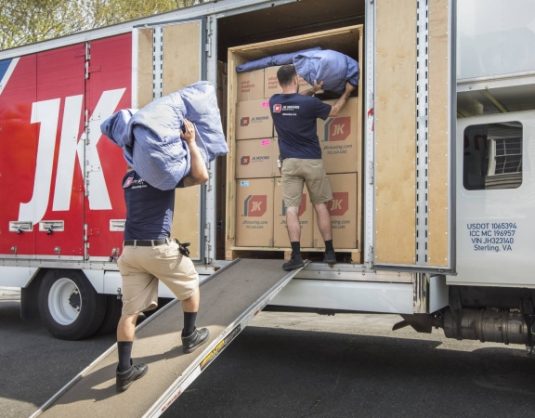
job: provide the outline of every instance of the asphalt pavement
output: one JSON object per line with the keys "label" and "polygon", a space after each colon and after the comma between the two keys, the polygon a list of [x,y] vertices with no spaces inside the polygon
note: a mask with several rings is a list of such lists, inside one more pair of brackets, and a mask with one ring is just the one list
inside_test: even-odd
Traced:
{"label": "asphalt pavement", "polygon": [[[530,417],[535,416],[534,359],[527,356],[523,347],[445,339],[439,329],[431,334],[419,334],[407,328],[393,333],[390,327],[400,318],[386,315],[342,315],[330,316],[261,312],[254,321],[166,412],[165,417],[479,417]],[[0,417],[11,418],[28,416],[114,341],[113,335],[101,336],[85,341],[63,341],[52,338],[37,322],[20,321],[18,293],[0,291]]]}

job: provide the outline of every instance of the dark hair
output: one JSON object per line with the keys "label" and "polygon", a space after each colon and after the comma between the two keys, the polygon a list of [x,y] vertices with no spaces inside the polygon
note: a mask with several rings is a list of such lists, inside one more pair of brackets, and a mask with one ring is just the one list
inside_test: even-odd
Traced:
{"label": "dark hair", "polygon": [[292,81],[292,79],[296,76],[296,72],[295,67],[293,64],[287,64],[289,65],[285,65],[281,66],[277,72],[277,77],[280,85],[283,86],[289,85]]}

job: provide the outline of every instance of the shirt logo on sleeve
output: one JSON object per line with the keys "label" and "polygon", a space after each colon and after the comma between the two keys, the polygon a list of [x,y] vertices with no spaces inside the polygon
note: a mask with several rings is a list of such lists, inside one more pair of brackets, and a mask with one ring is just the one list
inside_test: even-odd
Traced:
{"label": "shirt logo on sleeve", "polygon": [[123,187],[125,189],[131,186],[133,182],[134,178],[134,175],[130,175],[124,180]]}

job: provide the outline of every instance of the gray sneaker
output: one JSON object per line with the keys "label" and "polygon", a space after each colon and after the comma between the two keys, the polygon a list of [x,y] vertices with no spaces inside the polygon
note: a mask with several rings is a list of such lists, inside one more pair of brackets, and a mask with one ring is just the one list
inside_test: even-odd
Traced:
{"label": "gray sneaker", "polygon": [[294,270],[300,268],[304,266],[304,262],[301,256],[292,256],[291,259],[283,264],[282,267],[285,271],[289,271]]}
{"label": "gray sneaker", "polygon": [[336,264],[337,260],[336,259],[336,255],[334,251],[326,251],[324,255],[323,262],[328,264],[331,266],[335,264]]}
{"label": "gray sneaker", "polygon": [[197,327],[193,332],[193,333],[186,337],[182,336],[181,339],[182,339],[183,351],[185,353],[189,353],[193,352],[196,348],[204,343],[208,338],[209,334],[209,330],[206,328],[197,329]]}
{"label": "gray sneaker", "polygon": [[148,365],[140,363],[132,366],[128,369],[122,372],[118,370],[116,372],[116,392],[124,392],[134,381],[139,379],[145,375],[148,370]]}

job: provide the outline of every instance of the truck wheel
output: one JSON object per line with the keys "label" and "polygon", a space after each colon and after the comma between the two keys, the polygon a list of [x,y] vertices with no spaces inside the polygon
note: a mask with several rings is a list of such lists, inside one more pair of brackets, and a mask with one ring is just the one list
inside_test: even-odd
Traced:
{"label": "truck wheel", "polygon": [[83,273],[75,270],[55,270],[47,273],[42,282],[39,294],[39,310],[41,317],[50,333],[57,338],[69,340],[76,340],[86,338],[94,334],[102,323],[106,310],[104,295],[98,295]]}
{"label": "truck wheel", "polygon": [[121,300],[118,299],[116,295],[106,295],[106,314],[102,324],[98,332],[100,334],[108,334],[116,331],[118,322],[121,316],[122,304]]}

